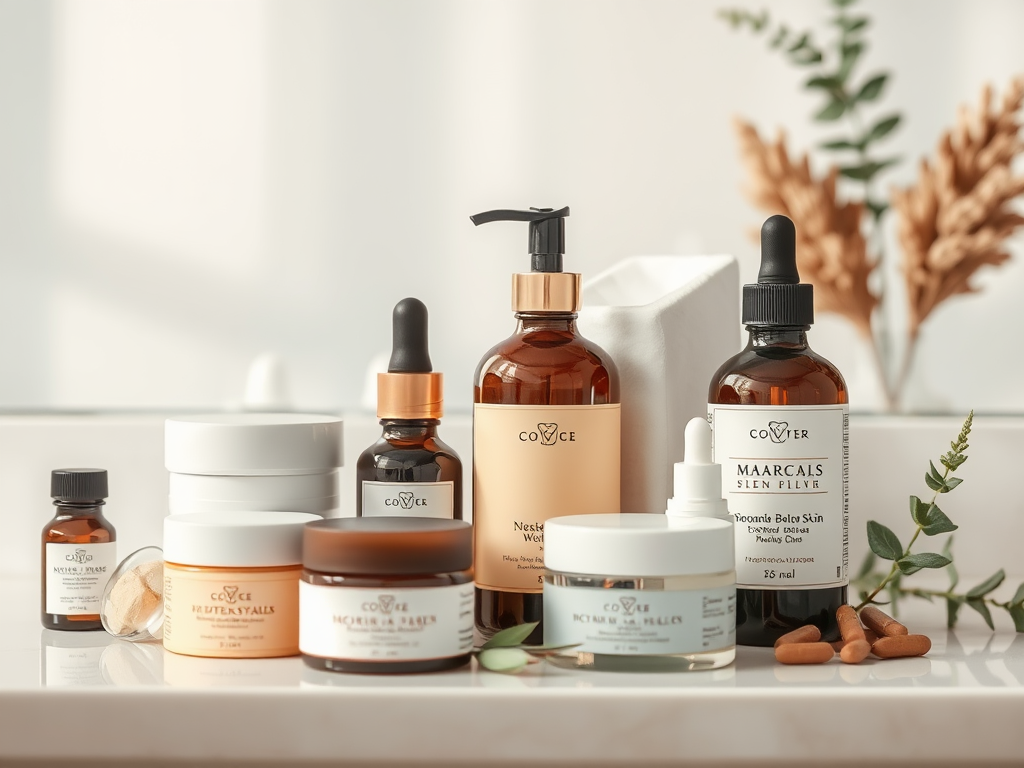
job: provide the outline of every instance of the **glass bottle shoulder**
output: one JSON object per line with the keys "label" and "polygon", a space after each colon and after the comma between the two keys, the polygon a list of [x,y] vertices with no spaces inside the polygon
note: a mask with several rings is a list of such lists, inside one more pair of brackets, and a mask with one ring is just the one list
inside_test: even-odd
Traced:
{"label": "glass bottle shoulder", "polygon": [[724,362],[712,378],[709,389],[709,402],[724,404],[773,405],[821,405],[842,404],[848,402],[846,385],[841,373],[831,362],[805,345],[768,344],[760,345],[748,344],[745,349]]}

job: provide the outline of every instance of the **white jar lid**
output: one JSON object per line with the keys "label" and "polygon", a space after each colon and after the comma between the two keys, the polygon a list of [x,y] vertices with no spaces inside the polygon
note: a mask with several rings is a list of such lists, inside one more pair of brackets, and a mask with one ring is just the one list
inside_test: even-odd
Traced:
{"label": "white jar lid", "polygon": [[550,571],[605,576],[628,576],[647,577],[706,574],[727,572],[735,569],[733,523],[713,518],[678,518],[660,514],[593,514],[552,518],[544,525],[544,567]]}
{"label": "white jar lid", "polygon": [[165,423],[165,465],[170,472],[203,475],[273,475],[306,474],[330,471],[342,466],[342,419],[336,416],[296,414],[237,413],[200,416],[184,416],[167,419]]}
{"label": "white jar lid", "polygon": [[168,515],[164,518],[163,535],[164,560],[183,565],[221,567],[263,567],[301,564],[303,529],[306,523],[323,519],[317,515],[305,513],[269,511],[226,511]]}

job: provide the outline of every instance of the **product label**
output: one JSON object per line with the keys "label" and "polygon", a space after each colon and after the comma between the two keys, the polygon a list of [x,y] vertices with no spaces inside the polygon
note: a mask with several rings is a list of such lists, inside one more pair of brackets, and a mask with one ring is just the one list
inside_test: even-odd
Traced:
{"label": "product label", "polygon": [[659,655],[710,652],[735,645],[735,586],[685,591],[626,590],[560,586],[547,583],[543,587],[544,639],[546,644],[557,646],[579,644],[575,651],[619,655]]}
{"label": "product label", "polygon": [[85,544],[45,543],[45,611],[49,614],[69,616],[74,615],[99,614],[103,592],[110,575],[117,566],[115,542]]}
{"label": "product label", "polygon": [[43,671],[43,683],[47,687],[100,686],[106,684],[101,671],[101,658],[106,646],[65,648],[46,645],[45,650],[45,663]]}
{"label": "product label", "polygon": [[468,653],[473,646],[473,583],[438,587],[383,589],[332,587],[300,582],[300,649],[304,653],[325,658],[364,661],[406,661],[450,658]]}
{"label": "product label", "polygon": [[804,589],[840,586],[848,584],[848,409],[847,405],[773,407],[708,405],[708,413],[713,427],[714,461],[722,465],[723,493],[735,518],[737,573],[737,586],[750,589]]}
{"label": "product label", "polygon": [[579,406],[474,405],[474,493],[475,573],[477,586],[485,589],[539,594],[543,587],[543,529],[550,517],[590,513],[620,513],[620,408],[619,404]]}
{"label": "product label", "polygon": [[185,568],[164,565],[164,607],[163,644],[169,651],[198,656],[237,658],[294,655],[298,652],[298,599],[299,567],[264,572],[246,569]]}
{"label": "product label", "polygon": [[413,516],[420,517],[453,518],[454,483],[450,481],[413,483],[405,482],[386,482],[364,481],[362,485],[362,515],[367,517],[372,516]]}

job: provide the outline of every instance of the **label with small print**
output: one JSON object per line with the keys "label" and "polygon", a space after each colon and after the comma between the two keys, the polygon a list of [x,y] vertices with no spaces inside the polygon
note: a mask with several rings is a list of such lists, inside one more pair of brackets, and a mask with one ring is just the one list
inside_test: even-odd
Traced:
{"label": "label with small print", "polygon": [[544,583],[543,599],[545,644],[555,646],[579,644],[573,651],[618,655],[664,655],[714,652],[735,645],[735,586],[683,591],[621,590],[562,586]]}
{"label": "label with small print", "polygon": [[353,588],[313,585],[303,581],[300,585],[300,652],[324,658],[363,661],[406,661],[450,658],[470,653],[473,643],[473,609],[474,587],[472,582],[451,586],[395,589]]}
{"label": "label with small print", "polygon": [[809,589],[841,586],[848,583],[848,406],[738,406],[709,404],[708,411],[713,430],[714,460],[722,466],[723,493],[735,518],[737,586],[750,589]]}
{"label": "label with small print", "polygon": [[362,516],[410,516],[452,519],[454,515],[454,481],[412,483],[408,482],[389,482],[363,481],[362,486]]}
{"label": "label with small print", "polygon": [[99,614],[102,595],[110,575],[117,564],[115,542],[82,544],[64,543],[45,543],[45,610],[47,614],[68,616]]}

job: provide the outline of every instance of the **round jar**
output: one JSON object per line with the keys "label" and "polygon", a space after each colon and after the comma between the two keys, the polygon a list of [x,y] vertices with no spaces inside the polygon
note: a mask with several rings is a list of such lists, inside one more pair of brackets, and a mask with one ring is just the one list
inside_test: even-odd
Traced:
{"label": "round jar", "polygon": [[212,512],[168,516],[164,520],[164,542],[163,643],[166,650],[185,655],[221,658],[265,658],[298,654],[299,615],[298,587],[301,570],[302,531],[305,524],[322,518],[313,514],[266,511]]}
{"label": "round jar", "polygon": [[675,518],[660,514],[602,514],[552,518],[545,525],[543,624],[545,644],[553,646],[575,645],[548,658],[559,666],[614,671],[683,671],[713,669],[731,664],[735,657],[735,571],[732,522],[711,518]]}
{"label": "round jar", "polygon": [[317,670],[362,673],[405,673],[437,671],[461,666],[469,662],[473,643],[472,526],[464,521],[413,517],[360,517],[316,521],[303,531],[303,567],[300,586],[300,622],[299,645],[305,663]]}
{"label": "round jar", "polygon": [[304,414],[236,413],[171,418],[165,422],[165,464],[170,473],[169,510],[171,514],[226,511],[290,511],[326,515],[339,508],[338,467],[342,466],[342,421],[339,417]]}

